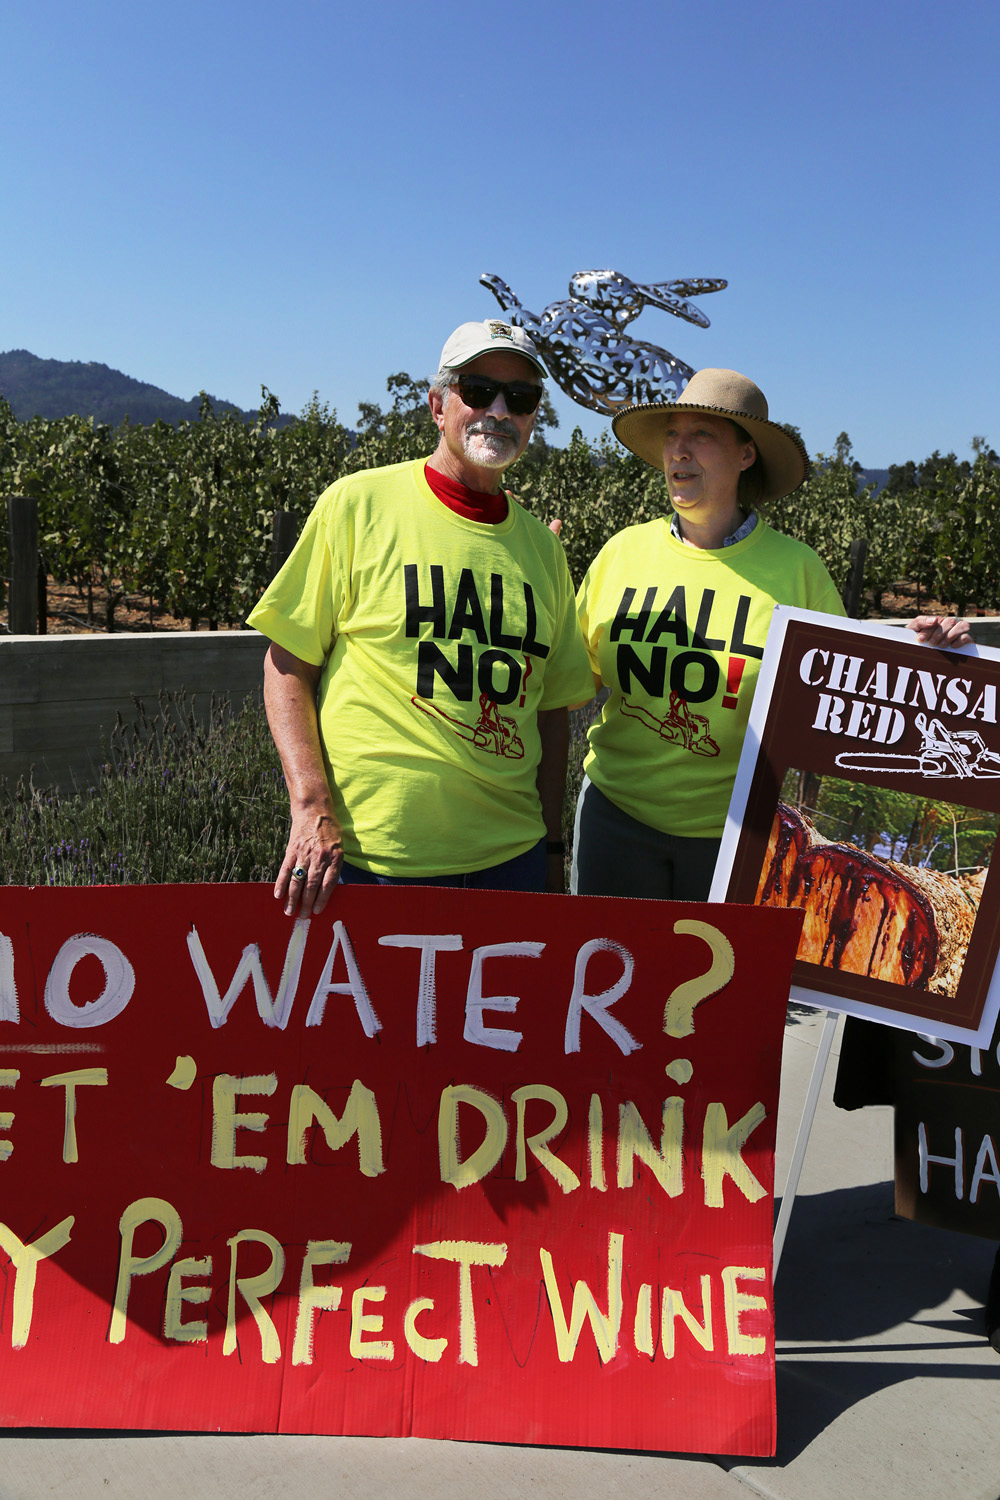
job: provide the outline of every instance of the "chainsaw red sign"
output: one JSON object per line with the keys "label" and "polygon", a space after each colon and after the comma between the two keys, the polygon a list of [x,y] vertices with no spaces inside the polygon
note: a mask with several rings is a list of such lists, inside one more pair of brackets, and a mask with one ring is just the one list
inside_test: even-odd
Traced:
{"label": "chainsaw red sign", "polygon": [[0,935],[0,1220],[2,1419],[5,1424],[404,1435],[749,1454],[772,1453],[775,1427],[771,1252],[774,1129],[783,1016],[800,917],[784,911],[414,889],[340,891],[324,916],[291,925],[263,886],[5,890]]}
{"label": "chainsaw red sign", "polygon": [[1000,888],[994,858],[1000,819],[1000,653],[974,646],[948,652],[921,646],[909,632],[779,607],[772,622],[712,893],[713,898],[801,910],[804,920],[792,994],[799,999],[959,1041],[988,1043],[1000,1005]]}

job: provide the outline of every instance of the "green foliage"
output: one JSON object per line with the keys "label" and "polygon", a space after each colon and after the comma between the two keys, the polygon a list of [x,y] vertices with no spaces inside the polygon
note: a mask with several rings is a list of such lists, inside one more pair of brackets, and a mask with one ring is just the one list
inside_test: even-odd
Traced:
{"label": "green foliage", "polygon": [[[159,605],[195,624],[240,624],[267,583],[274,512],[290,510],[301,525],[321,491],[344,474],[428,455],[439,439],[426,401],[428,382],[400,372],[388,377],[386,404],[362,403],[355,434],[317,396],[289,423],[265,386],[253,421],[202,396],[197,420],[115,428],[78,417],[20,422],[0,397],[0,493],[38,496],[42,545],[48,569],[59,583],[75,585],[92,615],[92,593],[98,585],[108,593],[104,628],[114,629],[116,607],[125,595]],[[867,538],[867,608],[879,614],[883,594],[910,579],[921,594],[942,597],[957,606],[1000,604],[1000,462],[983,437],[973,439],[974,464],[935,452],[921,464],[897,465],[881,493],[861,485],[849,438],[841,432],[830,455],[818,454],[810,478],[795,494],[765,508],[769,522],[815,548],[843,590],[852,540]],[[520,501],[547,523],[559,517],[569,568],[577,584],[603,543],[622,528],[669,512],[664,477],[615,443],[607,430],[593,443],[576,427],[566,448],[548,447],[544,431],[558,424],[546,396],[540,408],[535,437],[508,479]],[[6,574],[6,528],[0,525],[0,575]]]}
{"label": "green foliage", "polygon": [[938,476],[934,497],[935,573],[936,591],[962,614],[970,603],[982,607],[995,608],[1000,600],[1000,472],[991,453],[979,451],[973,465],[952,466]]}
{"label": "green foliage", "polygon": [[161,551],[163,600],[173,613],[190,617],[193,627],[205,616],[211,625],[239,623],[252,605],[262,583],[269,522],[275,508],[282,508],[285,490],[274,467],[269,419],[277,414],[277,402],[265,389],[258,419],[250,426],[228,412],[218,414],[204,395],[199,422],[180,427],[174,445],[175,457],[164,492],[168,525],[153,528],[164,537]]}
{"label": "green foliage", "polygon": [[[361,403],[360,408],[356,449],[348,457],[345,467],[348,472],[401,462],[427,455],[437,446],[439,435],[427,404],[428,380],[413,380],[404,371],[387,377],[387,389],[392,399],[392,406],[386,412],[373,403]],[[333,483],[333,475],[326,483]]]}
{"label": "green foliage", "polygon": [[560,534],[572,577],[578,585],[590,563],[607,540],[623,527],[656,518],[669,510],[664,478],[640,459],[615,444],[605,432],[593,447],[576,427],[566,449],[548,449],[540,463],[527,453],[511,473],[511,485],[520,502],[547,523],[558,518],[563,522]]}
{"label": "green foliage", "polygon": [[0,781],[0,856],[4,884],[69,885],[272,880],[285,848],[288,812],[287,793],[262,708],[252,704],[239,711],[213,703],[207,718],[198,717],[184,695],[161,695],[157,712],[150,717],[138,700],[133,723],[117,723],[97,785],[69,796],[39,789],[23,777],[14,787]]}
{"label": "green foliage", "polygon": [[871,785],[791,770],[786,775],[781,797],[786,801],[803,807],[824,837],[905,863],[954,873],[990,864],[997,837],[998,815],[894,790],[884,783]]}
{"label": "green foliage", "polygon": [[865,581],[888,579],[896,577],[891,552],[891,537],[886,533],[885,516],[876,516],[877,505],[870,486],[859,489],[858,466],[853,457],[847,433],[841,433],[837,440],[834,455],[817,454],[809,479],[795,493],[767,506],[764,512],[769,523],[813,548],[825,562],[838,589],[843,592],[847,578],[851,542],[859,538],[867,538],[869,546]]}
{"label": "green foliage", "polygon": [[933,595],[963,611],[968,604],[987,606],[996,598],[997,553],[1000,541],[996,539],[998,458],[982,437],[972,439],[976,464],[936,450],[920,464],[911,461],[890,469],[886,497],[896,508],[898,573],[916,585],[918,608],[921,595]]}
{"label": "green foliage", "polygon": [[[278,400],[264,387],[258,416],[250,424],[232,410],[217,410],[203,393],[198,420],[173,428],[165,422],[112,429],[78,417],[17,423],[9,406],[0,400],[0,480],[4,494],[26,494],[38,497],[40,542],[48,572],[60,583],[75,586],[87,604],[91,621],[94,588],[107,591],[106,629],[114,629],[114,611],[124,595],[138,595],[196,623],[240,624],[267,583],[274,512],[290,508],[303,520],[316,497],[355,458],[351,435],[315,398],[299,421],[281,428]],[[3,555],[6,562],[6,528],[1,526]]]}

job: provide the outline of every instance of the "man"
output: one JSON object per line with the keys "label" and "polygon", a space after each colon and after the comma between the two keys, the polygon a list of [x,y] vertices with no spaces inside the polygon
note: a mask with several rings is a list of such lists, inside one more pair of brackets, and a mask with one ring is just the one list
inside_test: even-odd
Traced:
{"label": "man", "polygon": [[528,444],[546,372],[524,330],[493,320],[461,324],[445,345],[428,401],[441,438],[431,458],[349,475],[321,495],[293,553],[249,618],[272,642],[265,661],[265,705],[290,795],[291,831],[274,892],[290,916],[322,911],[337,883],[420,882],[524,890],[562,890],[561,812],[568,741],[568,705],[592,696],[590,668],[578,626],[569,572],[556,536],[500,489],[500,478]]}

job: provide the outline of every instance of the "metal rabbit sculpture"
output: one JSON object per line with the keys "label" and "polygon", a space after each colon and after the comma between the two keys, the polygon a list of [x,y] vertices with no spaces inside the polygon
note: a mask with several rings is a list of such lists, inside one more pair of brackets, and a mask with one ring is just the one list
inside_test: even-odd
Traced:
{"label": "metal rabbit sculpture", "polygon": [[648,305],[659,308],[704,328],[710,320],[686,298],[723,290],[728,284],[724,279],[695,278],[646,285],[635,283],[614,270],[577,271],[569,281],[570,298],[550,304],[539,317],[524,307],[501,278],[488,272],[479,278],[492,292],[512,323],[529,333],[555,382],[577,403],[606,415],[635,402],[676,399],[695,370],[661,347],[629,339],[624,330]]}

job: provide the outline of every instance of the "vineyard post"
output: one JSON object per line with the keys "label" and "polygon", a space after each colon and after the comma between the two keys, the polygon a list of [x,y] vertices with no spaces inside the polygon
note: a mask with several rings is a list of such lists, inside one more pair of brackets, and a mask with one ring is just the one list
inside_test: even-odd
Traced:
{"label": "vineyard post", "polygon": [[38,535],[38,503],[36,498],[24,496],[7,496],[10,573],[8,608],[8,632],[13,635],[34,635],[38,633],[39,570]]}
{"label": "vineyard post", "polygon": [[848,618],[858,618],[864,579],[864,572],[868,546],[867,538],[857,538],[851,542],[849,569],[842,598]]}
{"label": "vineyard post", "polygon": [[273,578],[284,564],[294,547],[297,537],[297,519],[295,513],[287,510],[276,510],[274,514],[270,563],[270,577]]}

